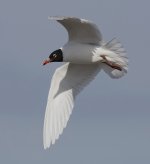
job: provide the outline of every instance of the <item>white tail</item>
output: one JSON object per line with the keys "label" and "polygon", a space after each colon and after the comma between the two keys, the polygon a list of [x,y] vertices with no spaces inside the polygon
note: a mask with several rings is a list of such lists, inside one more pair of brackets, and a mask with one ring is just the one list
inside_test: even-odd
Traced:
{"label": "white tail", "polygon": [[126,56],[126,52],[121,43],[115,38],[113,39],[107,43],[103,45],[103,48],[108,51],[110,52],[106,54],[107,61],[108,60],[117,64],[121,66],[122,68],[122,70],[120,71],[116,69],[114,69],[109,66],[105,64],[103,66],[103,70],[112,78],[119,78],[123,76],[127,73],[128,67],[128,58]]}

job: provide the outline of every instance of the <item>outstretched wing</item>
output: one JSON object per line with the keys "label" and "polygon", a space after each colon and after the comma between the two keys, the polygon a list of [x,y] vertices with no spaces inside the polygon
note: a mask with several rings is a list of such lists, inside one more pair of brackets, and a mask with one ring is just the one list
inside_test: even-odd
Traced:
{"label": "outstretched wing", "polygon": [[101,65],[97,64],[83,65],[78,64],[66,63],[60,67],[56,70],[53,76],[49,93],[48,98],[45,116],[44,123],[43,140],[45,149],[49,147],[50,147],[51,144],[54,144],[56,139],[58,139],[64,128],[65,128],[68,121],[74,105],[74,100],[78,93],[95,77],[100,70],[101,69]]}
{"label": "outstretched wing", "polygon": [[83,43],[88,43],[93,44],[100,45],[101,40],[102,42],[102,37],[101,33],[98,28],[95,24],[87,20],[83,19],[76,18],[72,17],[49,17],[50,20],[55,20],[57,21],[65,27],[68,32],[69,37],[69,41],[73,41]]}

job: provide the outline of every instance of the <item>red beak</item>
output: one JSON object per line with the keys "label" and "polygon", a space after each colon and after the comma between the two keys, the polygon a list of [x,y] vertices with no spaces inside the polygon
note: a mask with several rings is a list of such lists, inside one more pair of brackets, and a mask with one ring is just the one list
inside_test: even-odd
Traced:
{"label": "red beak", "polygon": [[50,59],[47,59],[43,61],[42,65],[46,65],[46,64],[50,63]]}

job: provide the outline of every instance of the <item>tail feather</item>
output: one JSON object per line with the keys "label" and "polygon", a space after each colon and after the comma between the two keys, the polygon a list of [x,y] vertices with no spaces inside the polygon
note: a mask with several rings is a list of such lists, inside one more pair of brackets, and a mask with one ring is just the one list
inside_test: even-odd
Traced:
{"label": "tail feather", "polygon": [[113,39],[106,43],[103,47],[105,47],[105,48],[110,50],[122,56],[126,56],[126,52],[124,48],[120,42],[115,38],[113,38]]}
{"label": "tail feather", "polygon": [[105,44],[103,46],[104,49],[109,51],[111,53],[106,54],[107,61],[108,60],[109,60],[115,63],[120,65],[122,68],[122,70],[120,71],[116,69],[114,69],[109,66],[104,64],[103,69],[111,78],[119,78],[123,76],[127,73],[128,69],[128,58],[126,56],[126,52],[124,48],[120,42],[115,38],[112,39],[112,40]]}

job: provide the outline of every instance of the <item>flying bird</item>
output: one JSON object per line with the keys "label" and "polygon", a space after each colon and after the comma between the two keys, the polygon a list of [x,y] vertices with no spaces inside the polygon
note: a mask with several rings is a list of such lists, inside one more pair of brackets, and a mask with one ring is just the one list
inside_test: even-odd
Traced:
{"label": "flying bird", "polygon": [[47,103],[45,115],[43,133],[43,139],[44,149],[49,148],[51,144],[54,144],[61,134],[66,126],[73,109],[76,96],[82,91],[84,87],[88,85],[101,70],[107,73],[110,77],[115,79],[119,78],[123,76],[127,73],[128,67],[128,61],[125,50],[120,42],[115,38],[108,42],[105,42],[102,37],[102,35],[96,24],[88,20],[71,17],[49,17],[50,20],[55,20],[61,24],[68,32],[68,42],[63,46],[49,55],[48,59],[44,60],[43,65],[54,62],[66,62],[58,68],[57,68],[52,78]]}

